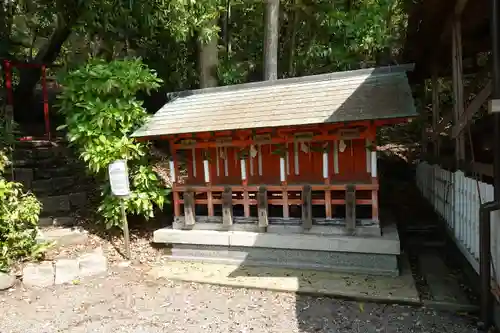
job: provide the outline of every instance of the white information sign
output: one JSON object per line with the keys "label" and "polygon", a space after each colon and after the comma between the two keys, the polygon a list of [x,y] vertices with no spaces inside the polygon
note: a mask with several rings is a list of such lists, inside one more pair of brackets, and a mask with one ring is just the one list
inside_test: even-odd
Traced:
{"label": "white information sign", "polygon": [[129,179],[128,174],[127,165],[125,160],[117,160],[112,163],[108,166],[109,177],[112,193],[116,196],[125,197],[130,195]]}

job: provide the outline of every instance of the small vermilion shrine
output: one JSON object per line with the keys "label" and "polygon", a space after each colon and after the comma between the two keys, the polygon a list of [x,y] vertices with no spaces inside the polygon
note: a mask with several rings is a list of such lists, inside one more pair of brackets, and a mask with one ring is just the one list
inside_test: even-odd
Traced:
{"label": "small vermilion shrine", "polygon": [[[170,164],[175,216],[173,227],[164,232],[179,234],[198,231],[239,232],[242,238],[247,233],[253,237],[269,233],[282,234],[286,233],[314,235],[383,237],[379,214],[376,139],[377,128],[407,121],[416,115],[414,103],[405,73],[409,66],[398,66],[373,69],[369,69],[197,90],[177,94],[140,129],[133,135],[138,138],[169,140],[172,158]],[[210,246],[210,238],[197,243]]]}

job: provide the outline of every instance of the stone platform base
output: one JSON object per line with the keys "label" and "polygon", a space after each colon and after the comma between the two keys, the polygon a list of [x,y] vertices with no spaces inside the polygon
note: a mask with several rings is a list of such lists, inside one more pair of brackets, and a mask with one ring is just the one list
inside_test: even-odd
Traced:
{"label": "stone platform base", "polygon": [[399,277],[381,276],[369,276],[361,274],[346,274],[303,269],[297,270],[286,268],[253,267],[247,266],[223,264],[203,263],[168,260],[160,265],[153,266],[149,273],[156,279],[160,278],[188,282],[202,283],[239,288],[244,288],[296,293],[306,295],[334,297],[364,302],[402,303],[406,304],[421,305],[419,297],[407,258],[401,255],[401,273]]}
{"label": "stone platform base", "polygon": [[172,245],[167,251],[167,258],[176,260],[238,265],[274,267],[369,274],[397,276],[399,274],[398,259],[400,252],[399,238],[395,228],[387,228],[382,236],[373,237],[324,235],[317,234],[237,232],[233,231],[180,230],[166,228],[155,231],[154,242]]}
{"label": "stone platform base", "polygon": [[325,271],[369,274],[395,276],[399,276],[398,264],[396,255],[390,255],[355,253],[318,251],[277,249],[265,248],[237,247],[230,247],[199,245],[185,245],[177,244],[167,251],[167,258],[174,260],[250,266],[278,267],[283,268],[316,270]]}

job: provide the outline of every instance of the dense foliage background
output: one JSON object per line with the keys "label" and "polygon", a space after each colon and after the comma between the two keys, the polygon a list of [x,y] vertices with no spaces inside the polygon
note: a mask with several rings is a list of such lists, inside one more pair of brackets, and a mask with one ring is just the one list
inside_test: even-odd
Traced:
{"label": "dense foliage background", "polygon": [[[130,56],[141,56],[148,65],[157,71],[159,76],[165,83],[164,90],[180,90],[200,85],[200,64],[207,64],[202,60],[215,56],[216,65],[211,72],[216,77],[218,85],[261,79],[264,29],[263,11],[265,6],[264,1],[213,0],[21,0],[3,2],[0,6],[0,58],[11,58],[23,61],[60,65],[59,70],[75,67],[92,57],[100,56],[109,60]],[[280,77],[301,75],[357,68],[397,62],[402,46],[406,24],[406,16],[402,0],[282,0],[280,8],[280,35],[279,66]],[[23,75],[18,89],[28,89],[36,83],[37,73]]]}

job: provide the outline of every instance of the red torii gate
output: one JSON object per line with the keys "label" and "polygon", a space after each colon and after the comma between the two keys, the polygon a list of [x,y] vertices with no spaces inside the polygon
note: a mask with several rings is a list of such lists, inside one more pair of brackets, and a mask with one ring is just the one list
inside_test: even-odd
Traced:
{"label": "red torii gate", "polygon": [[45,129],[45,135],[49,141],[51,139],[49,114],[48,95],[46,77],[46,70],[47,66],[44,64],[26,63],[20,62],[16,62],[9,60],[3,60],[3,66],[5,73],[5,85],[7,92],[7,104],[13,108],[14,102],[12,82],[12,68],[41,68],[42,97],[43,95],[43,106]]}

